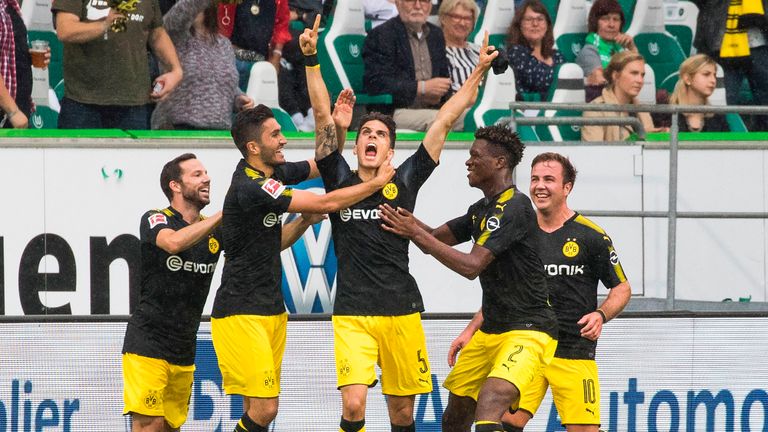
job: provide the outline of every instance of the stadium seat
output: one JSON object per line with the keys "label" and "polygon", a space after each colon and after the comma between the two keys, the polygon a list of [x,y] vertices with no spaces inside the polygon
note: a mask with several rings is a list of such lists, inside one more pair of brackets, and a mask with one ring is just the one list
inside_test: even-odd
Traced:
{"label": "stadium seat", "polygon": [[263,104],[272,109],[276,119],[284,131],[296,131],[296,128],[289,114],[280,108],[278,100],[278,82],[277,73],[273,65],[265,61],[255,63],[252,67],[247,87],[246,94],[252,98],[256,104]]}
{"label": "stadium seat", "polygon": [[325,31],[321,34],[318,49],[318,55],[322,68],[322,73],[332,99],[335,99],[344,88],[352,88],[356,95],[357,103],[362,105],[373,104],[392,104],[392,98],[389,94],[370,96],[363,91],[363,79],[364,65],[362,55],[363,45],[366,35],[364,14],[362,4],[357,0],[337,0],[334,15],[330,17]]}
{"label": "stadium seat", "polygon": [[561,52],[564,57],[566,62],[574,62],[584,43],[585,38],[587,34],[587,22],[588,10],[585,0],[561,0],[558,7],[557,15],[558,19],[554,22],[553,31],[557,49]]}
{"label": "stadium seat", "polygon": [[619,5],[620,5],[625,16],[625,22],[622,28],[622,32],[627,32],[627,30],[631,25],[634,20],[635,16],[634,15],[636,10],[638,10],[637,4],[637,0],[618,0]]}
{"label": "stadium seat", "polygon": [[491,125],[495,124],[500,118],[510,115],[510,103],[515,100],[516,92],[514,73],[510,66],[504,74],[498,75],[491,73],[487,75],[486,81],[484,86],[480,88],[477,100],[475,104],[467,113],[465,117],[464,126],[464,131],[473,131],[480,127]]}
{"label": "stadium seat", "polygon": [[[709,99],[710,105],[721,106],[727,106],[724,79],[724,72],[721,66],[717,64],[716,75],[716,86],[715,90]],[[747,132],[748,130],[741,116],[737,113],[726,113],[726,120],[732,132]]]}
{"label": "stadium seat", "polygon": [[543,0],[542,3],[545,7],[553,23],[556,22],[557,15],[558,11],[559,0]]}
{"label": "stadium seat", "polygon": [[685,60],[686,56],[678,42],[665,30],[663,0],[638,0],[635,9],[635,15],[632,23],[626,33],[632,35],[639,52],[651,66],[654,70],[657,88],[663,88],[671,93],[674,87],[674,76],[678,71],[680,64]]}
{"label": "stadium seat", "polygon": [[21,11],[22,19],[28,31],[28,38],[30,41],[35,40],[44,40],[48,42],[51,50],[51,57],[48,69],[48,82],[50,87],[54,88],[62,82],[63,78],[63,68],[62,64],[63,54],[63,45],[59,40],[54,29],[51,8],[52,0],[21,1]]}
{"label": "stadium seat", "polygon": [[692,55],[692,42],[695,36],[697,19],[699,12],[698,7],[693,3],[689,1],[680,1],[672,3],[665,3],[665,29],[677,40],[686,56]]}
{"label": "stadium seat", "polygon": [[645,74],[643,86],[638,96],[638,99],[641,104],[656,104],[656,87],[654,70],[646,62],[645,67]]}
{"label": "stadium seat", "polygon": [[[584,80],[583,70],[576,63],[565,63],[560,65],[556,73],[556,80],[552,86],[550,101],[554,103],[584,103],[585,99]],[[574,125],[543,125],[535,127],[538,136],[545,140],[560,141],[578,141],[581,139],[580,130],[580,126]],[[544,117],[560,117],[581,116],[581,112],[577,111],[569,111],[547,110],[543,114]]]}
{"label": "stadium seat", "polygon": [[478,45],[482,44],[485,31],[489,32],[489,45],[499,46],[503,46],[510,25],[514,16],[514,2],[509,0],[489,0],[480,21],[479,19],[476,25],[477,31],[472,40]]}

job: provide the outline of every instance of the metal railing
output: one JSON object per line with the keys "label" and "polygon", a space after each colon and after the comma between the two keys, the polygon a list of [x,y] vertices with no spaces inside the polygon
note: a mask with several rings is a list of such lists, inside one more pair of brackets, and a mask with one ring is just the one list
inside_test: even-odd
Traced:
{"label": "metal railing", "polygon": [[[615,112],[624,112],[635,113],[639,112],[671,114],[671,121],[669,147],[669,181],[668,208],[667,212],[635,211],[596,211],[582,212],[586,215],[615,217],[668,218],[667,287],[666,310],[675,310],[675,288],[677,225],[677,218],[729,218],[768,219],[768,213],[752,212],[677,212],[679,131],[679,113],[701,113],[726,114],[731,113],[768,115],[768,106],[734,106],[629,104],[624,105],[608,104],[576,103],[516,102],[510,103],[510,111],[524,110]],[[645,131],[639,119],[632,117],[601,117],[597,118],[571,117],[530,117],[538,120],[531,122],[524,117],[510,117],[511,128],[515,129],[515,124],[549,124],[553,125],[568,124],[591,125],[632,125],[639,138],[645,139]],[[637,120],[638,126],[628,123],[627,119]],[[569,123],[563,119],[575,119],[579,122]]]}

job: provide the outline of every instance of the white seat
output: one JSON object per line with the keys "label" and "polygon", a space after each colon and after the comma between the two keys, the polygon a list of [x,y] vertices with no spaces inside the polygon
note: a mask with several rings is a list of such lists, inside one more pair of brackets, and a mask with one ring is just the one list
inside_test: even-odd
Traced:
{"label": "white seat", "polygon": [[721,66],[718,64],[716,67],[716,87],[713,93],[709,98],[710,105],[716,105],[723,106],[727,105],[726,98],[726,94],[724,82],[724,72]]}
{"label": "white seat", "polygon": [[[491,36],[496,36],[492,39],[499,39],[503,40],[506,35],[515,13],[514,2],[510,0],[488,0],[483,16],[483,19],[479,26],[473,42],[481,46],[485,31]],[[498,45],[498,43],[492,41],[490,45]]]}
{"label": "white seat", "polygon": [[[509,111],[510,103],[514,101],[516,97],[516,87],[514,73],[511,67],[506,70],[504,74],[498,75],[490,73],[487,76],[485,85],[472,113],[472,119],[477,128],[487,126],[486,117],[496,118],[501,116],[501,112],[505,115],[509,115]],[[494,111],[494,115],[485,116],[490,114]]]}
{"label": "white seat", "polygon": [[643,86],[638,96],[639,102],[643,104],[656,104],[656,90],[655,75],[653,69],[646,62],[645,67],[645,74]]}
{"label": "white seat", "polygon": [[28,31],[40,31],[55,32],[51,10],[52,0],[37,0],[33,1],[27,1],[21,2],[21,11],[22,19]]}
{"label": "white seat", "polygon": [[[555,89],[552,94],[551,103],[584,103],[586,97],[584,87],[584,76],[582,68],[574,63],[565,63],[560,66],[556,79]],[[549,125],[547,128],[551,136],[553,141],[561,141],[568,140],[563,138],[560,128],[571,128],[574,134],[578,134],[580,130],[579,126],[565,126]],[[568,116],[568,113],[559,112],[555,110],[546,110],[543,114],[544,117]]]}
{"label": "white seat", "polygon": [[683,50],[686,55],[691,55],[694,50],[692,46],[692,42],[695,37],[699,10],[698,6],[689,1],[679,1],[671,3],[665,3],[664,21],[666,30],[670,32],[680,44]]}
{"label": "white seat", "polygon": [[587,3],[583,0],[561,0],[558,7],[557,17],[553,25],[553,34],[556,42],[556,46],[568,61],[572,61],[576,58],[584,43],[584,38],[588,31],[587,26],[588,10]]}
{"label": "white seat", "polygon": [[277,73],[274,66],[270,63],[266,61],[257,62],[252,66],[246,91],[247,95],[253,99],[256,104],[263,104],[271,108],[279,107],[278,96],[278,82]]}
{"label": "white seat", "polygon": [[[332,63],[335,71],[341,84],[341,88],[351,88],[353,87],[347,74],[336,46],[335,41],[343,36],[354,35],[358,35],[362,36],[359,46],[355,44],[357,51],[349,54],[355,57],[362,55],[362,41],[367,33],[365,30],[365,19],[363,6],[359,0],[337,0],[332,22],[329,27],[325,29],[325,36],[324,45]],[[351,45],[350,50],[354,49]]]}

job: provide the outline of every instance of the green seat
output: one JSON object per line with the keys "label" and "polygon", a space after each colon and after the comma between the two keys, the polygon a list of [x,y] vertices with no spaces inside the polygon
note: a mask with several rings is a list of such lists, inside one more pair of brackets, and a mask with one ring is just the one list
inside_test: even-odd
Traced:
{"label": "green seat", "polygon": [[679,1],[672,4],[665,4],[664,24],[665,30],[669,32],[678,42],[686,55],[690,55],[692,50],[692,42],[695,34],[699,9],[695,4],[689,1]]}
{"label": "green seat", "polygon": [[545,7],[551,19],[552,23],[556,22],[557,13],[559,2],[559,0],[543,0],[542,3]]}
{"label": "green seat", "polygon": [[569,34],[564,34],[558,37],[556,41],[556,46],[563,56],[566,62],[574,62],[578,55],[584,44],[587,33],[567,33]]}
{"label": "green seat", "polygon": [[364,62],[362,56],[363,45],[366,36],[365,21],[362,7],[354,0],[338,0],[334,14],[327,24],[326,29],[320,36],[320,40],[318,44],[318,56],[324,80],[332,99],[335,99],[344,88],[350,88],[354,90],[358,104],[392,104],[392,96],[388,94],[378,95],[369,95],[364,92],[363,83]]}
{"label": "green seat", "polygon": [[[548,100],[553,103],[583,103],[585,99],[584,82],[584,77],[582,69],[576,63],[564,63],[557,67],[555,73],[555,79],[551,85]],[[551,141],[578,141],[581,139],[580,128],[578,125],[567,124],[565,125],[542,125],[536,126],[536,131],[538,135],[542,140]],[[538,114],[547,117],[580,117],[583,113],[576,111],[563,111],[547,110]]]}
{"label": "green seat", "polygon": [[678,73],[680,65],[686,57],[680,45],[671,35],[664,33],[643,33],[635,35],[634,40],[639,52],[645,59],[646,63],[652,67],[654,71],[656,79],[656,87],[666,89],[670,94],[673,90],[676,80],[668,78]]}
{"label": "green seat", "polygon": [[29,127],[32,129],[57,129],[58,117],[58,112],[46,106],[36,106],[36,111],[29,117]]}
{"label": "green seat", "polygon": [[480,127],[492,125],[496,123],[500,118],[510,116],[509,105],[515,100],[516,94],[514,72],[512,68],[507,68],[504,74],[496,75],[491,73],[487,76],[485,84],[481,87],[475,105],[465,114],[464,127],[464,131],[473,131]]}
{"label": "green seat", "polygon": [[280,124],[282,131],[287,132],[296,132],[297,129],[290,116],[286,111],[279,107],[269,107],[275,116],[275,120]]}
{"label": "green seat", "polygon": [[619,5],[620,5],[625,17],[625,22],[622,28],[622,32],[626,32],[630,26],[632,22],[637,0],[618,0]]}
{"label": "green seat", "polygon": [[694,33],[690,27],[683,25],[668,24],[664,26],[666,29],[678,43],[681,47],[684,53],[690,54],[692,47],[692,42]]}

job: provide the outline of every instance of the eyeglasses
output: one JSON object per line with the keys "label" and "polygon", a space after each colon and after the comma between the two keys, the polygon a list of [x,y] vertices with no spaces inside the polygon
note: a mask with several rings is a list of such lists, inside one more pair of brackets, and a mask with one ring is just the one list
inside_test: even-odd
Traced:
{"label": "eyeglasses", "polygon": [[461,22],[462,21],[470,23],[474,22],[474,17],[470,15],[470,16],[461,15],[450,13],[448,13],[444,14],[448,17],[450,17],[453,21],[457,22]]}
{"label": "eyeglasses", "polygon": [[425,4],[431,4],[432,0],[401,0],[402,2],[410,4],[422,3]]}
{"label": "eyeglasses", "polygon": [[524,17],[522,20],[523,23],[530,25],[536,23],[536,24],[540,24],[546,22],[546,18],[542,16],[537,16],[533,17],[527,16],[529,17]]}

